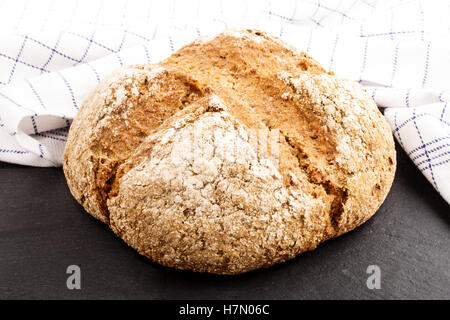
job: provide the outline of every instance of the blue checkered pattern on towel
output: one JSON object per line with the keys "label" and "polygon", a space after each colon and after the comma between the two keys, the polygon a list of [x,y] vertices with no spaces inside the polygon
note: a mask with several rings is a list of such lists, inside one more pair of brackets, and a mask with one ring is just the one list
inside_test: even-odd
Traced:
{"label": "blue checkered pattern on towel", "polygon": [[257,28],[278,36],[301,50],[306,51],[330,70],[341,76],[361,82],[383,110],[396,138],[418,168],[442,196],[450,203],[450,109],[447,105],[449,100],[450,48],[450,5],[448,1],[305,0],[203,1],[126,1],[77,0],[69,1],[17,1],[0,1],[0,26],[2,33],[0,44],[0,160],[34,166],[59,166],[71,121],[85,98],[105,75],[121,65],[157,62],[198,36],[216,34],[227,28]]}

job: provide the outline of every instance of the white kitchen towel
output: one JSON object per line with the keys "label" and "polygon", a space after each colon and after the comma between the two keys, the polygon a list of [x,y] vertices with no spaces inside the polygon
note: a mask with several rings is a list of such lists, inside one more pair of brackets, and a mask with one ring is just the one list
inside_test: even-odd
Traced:
{"label": "white kitchen towel", "polygon": [[396,138],[418,168],[446,201],[450,203],[450,111],[447,107],[450,89],[450,3],[446,1],[307,0],[203,1],[147,1],[103,1],[99,0],[51,1],[3,0],[0,7],[0,161],[37,166],[60,166],[68,129],[72,119],[87,96],[104,76],[120,66],[139,63],[156,63],[200,35],[215,35],[227,28],[256,28],[280,37],[292,45],[308,53],[328,69],[343,77],[353,79],[363,84],[384,112]]}

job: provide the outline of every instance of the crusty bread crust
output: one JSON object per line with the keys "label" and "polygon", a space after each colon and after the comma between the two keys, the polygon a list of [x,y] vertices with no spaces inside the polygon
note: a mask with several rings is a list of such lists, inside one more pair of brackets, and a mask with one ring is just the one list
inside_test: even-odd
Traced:
{"label": "crusty bread crust", "polygon": [[314,249],[319,243],[347,232],[362,224],[374,214],[384,200],[392,184],[396,165],[396,156],[391,130],[372,99],[359,84],[328,73],[309,56],[262,32],[247,29],[243,31],[227,31],[208,41],[200,39],[184,47],[157,65],[139,65],[119,69],[104,80],[85,102],[73,122],[69,135],[64,156],[64,170],[71,193],[90,214],[109,225],[114,232],[140,253],[161,264],[181,269],[222,274],[237,274],[290,259],[302,252]]}

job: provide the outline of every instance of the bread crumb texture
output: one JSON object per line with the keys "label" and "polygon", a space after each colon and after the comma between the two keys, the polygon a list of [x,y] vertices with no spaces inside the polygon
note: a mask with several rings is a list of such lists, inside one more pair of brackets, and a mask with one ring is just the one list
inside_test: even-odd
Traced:
{"label": "bread crumb texture", "polygon": [[181,269],[221,274],[238,274],[287,260],[305,251],[314,249],[319,243],[347,232],[362,224],[374,214],[386,197],[394,178],[396,158],[392,132],[372,99],[358,83],[329,74],[312,58],[264,32],[252,30],[228,30],[214,38],[202,38],[184,47],[157,65],[137,65],[121,68],[103,80],[82,106],[71,126],[64,156],[64,170],[68,185],[75,198],[90,214],[109,225],[116,234],[141,254],[160,264]]}

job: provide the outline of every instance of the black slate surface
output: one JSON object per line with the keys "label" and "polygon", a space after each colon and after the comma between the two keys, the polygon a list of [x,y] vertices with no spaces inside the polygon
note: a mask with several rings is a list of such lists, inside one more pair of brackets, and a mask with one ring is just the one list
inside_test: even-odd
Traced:
{"label": "black slate surface", "polygon": [[[450,299],[450,207],[436,192],[397,145],[398,167],[392,190],[376,215],[364,225],[345,235],[320,245],[316,250],[299,256],[293,260],[270,268],[236,276],[218,276],[174,270],[156,265],[138,254],[110,231],[107,226],[89,216],[70,195],[61,168],[36,168],[0,163],[0,299],[87,299],[120,299],[129,298],[162,299],[360,299],[380,298]],[[66,286],[66,267],[77,264],[81,269],[81,290],[69,290]],[[378,265],[381,270],[381,289],[368,290],[366,269],[370,265]]]}

